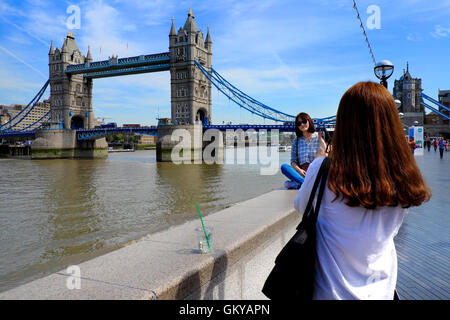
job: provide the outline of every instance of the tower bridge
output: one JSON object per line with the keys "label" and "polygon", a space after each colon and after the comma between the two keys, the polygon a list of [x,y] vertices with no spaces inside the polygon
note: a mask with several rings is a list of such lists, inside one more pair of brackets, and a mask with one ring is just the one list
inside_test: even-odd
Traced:
{"label": "tower bridge", "polygon": [[[5,124],[0,126],[0,138],[34,138],[31,148],[33,158],[77,157],[106,157],[107,153],[106,135],[115,132],[150,134],[158,136],[157,149],[157,161],[169,161],[163,156],[175,146],[170,140],[170,136],[174,130],[181,128],[188,130],[191,134],[209,129],[216,129],[222,132],[231,129],[279,130],[281,132],[293,132],[295,116],[270,107],[251,97],[231,84],[212,67],[212,40],[208,27],[206,37],[197,25],[191,8],[184,25],[176,30],[173,18],[169,36],[169,51],[122,58],[113,55],[108,60],[93,61],[89,46],[86,56],[81,53],[73,34],[69,32],[60,48],[54,48],[52,41],[48,55],[49,59],[49,79],[39,92],[22,112]],[[94,79],[165,71],[170,71],[171,101],[171,124],[144,129],[117,128],[113,130],[100,130],[95,128],[97,124],[93,110],[92,100]],[[242,125],[236,126],[214,125],[212,119],[212,86],[241,108],[259,117],[280,123],[280,125]],[[33,110],[48,87],[50,87],[50,111],[38,120],[27,126],[18,126]],[[420,105],[433,110],[440,116],[450,120],[447,108],[419,91],[416,101],[421,100]],[[313,120],[318,129],[333,127],[336,117],[332,116]],[[422,98],[427,99],[429,104],[425,103]],[[198,145],[199,141],[192,144]]]}
{"label": "tower bridge", "polygon": [[212,61],[212,43],[209,28],[205,40],[202,31],[197,28],[192,10],[190,10],[185,24],[176,32],[173,19],[169,37],[169,52],[143,55],[133,57],[119,58],[115,56],[103,61],[93,61],[89,47],[86,57],[81,53],[71,32],[67,35],[61,48],[54,49],[52,42],[49,53],[49,73],[51,93],[51,118],[53,123],[58,123],[61,129],[92,129],[95,125],[92,103],[93,85],[93,79],[154,72],[170,71],[171,87],[171,106],[172,122],[180,124],[193,124],[196,120],[211,123],[211,84],[196,68],[195,61],[199,62],[207,70],[211,71]]}
{"label": "tower bridge", "polygon": [[[89,47],[86,56],[81,52],[76,42],[75,37],[70,31],[60,48],[55,48],[52,41],[48,55],[49,63],[50,111],[48,117],[37,126],[28,131],[16,131],[11,123],[8,130],[1,130],[0,136],[8,137],[35,137],[32,146],[32,156],[36,158],[59,157],[71,157],[76,154],[80,157],[101,157],[107,155],[107,145],[104,135],[95,130],[96,122],[92,102],[94,79],[144,73],[170,71],[171,86],[171,119],[173,124],[188,126],[192,126],[196,123],[208,124],[212,122],[211,84],[197,68],[195,63],[200,63],[205,69],[211,71],[212,61],[212,40],[208,29],[206,35],[197,27],[194,15],[191,9],[183,27],[176,30],[173,19],[169,35],[169,51],[123,58],[113,56],[103,61],[93,61]],[[154,135],[154,128],[145,132]],[[47,87],[40,90],[40,98]],[[29,110],[35,107],[32,100]]]}

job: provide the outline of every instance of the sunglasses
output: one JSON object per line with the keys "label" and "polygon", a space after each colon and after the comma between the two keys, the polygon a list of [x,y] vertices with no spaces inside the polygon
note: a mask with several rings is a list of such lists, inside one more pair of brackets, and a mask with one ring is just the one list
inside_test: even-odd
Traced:
{"label": "sunglasses", "polygon": [[309,122],[305,119],[304,119],[297,121],[296,124],[299,125],[303,124],[307,124]]}

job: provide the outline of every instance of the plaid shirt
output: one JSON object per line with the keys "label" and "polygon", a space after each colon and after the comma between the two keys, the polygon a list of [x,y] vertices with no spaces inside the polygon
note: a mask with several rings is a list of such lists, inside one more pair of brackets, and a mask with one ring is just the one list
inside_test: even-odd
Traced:
{"label": "plaid shirt", "polygon": [[319,136],[317,132],[314,132],[311,137],[309,143],[307,143],[305,137],[295,138],[292,143],[291,156],[291,163],[296,162],[299,166],[307,162],[310,163],[314,160],[317,153],[319,149]]}

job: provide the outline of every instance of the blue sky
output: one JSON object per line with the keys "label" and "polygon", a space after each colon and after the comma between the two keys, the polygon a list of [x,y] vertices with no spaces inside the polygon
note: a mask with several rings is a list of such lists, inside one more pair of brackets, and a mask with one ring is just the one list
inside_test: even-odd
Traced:
{"label": "blue sky", "polygon": [[[378,81],[373,74],[373,63],[353,7],[353,0],[287,0],[231,0],[223,1],[119,0],[67,1],[33,0],[20,1],[0,0],[0,104],[29,103],[48,78],[48,52],[51,39],[59,49],[68,32],[67,23],[72,13],[66,10],[72,5],[79,6],[81,15],[80,28],[72,30],[81,51],[85,55],[89,44],[94,61],[106,59],[113,54],[123,57],[168,51],[168,36],[173,16],[176,29],[183,26],[191,6],[198,26],[205,34],[208,25],[213,43],[213,67],[234,85],[254,98],[276,109],[294,115],[303,110],[313,117],[325,117],[335,114],[342,94],[354,83],[367,80]],[[400,0],[396,1],[374,0],[366,1],[358,0],[357,4],[376,60],[389,59],[395,66],[394,75],[388,80],[391,93],[394,79],[399,79],[408,60],[412,76],[422,78],[424,92],[435,98],[439,89],[450,89],[450,0]],[[106,117],[106,122],[156,124],[155,117],[170,117],[170,80],[168,72],[155,73],[94,80],[94,112],[97,117]],[[213,123],[231,122],[236,123],[264,123],[264,120],[251,115],[214,90],[213,95]],[[369,29],[367,19],[374,13],[365,11],[371,4],[380,7],[380,28]]]}

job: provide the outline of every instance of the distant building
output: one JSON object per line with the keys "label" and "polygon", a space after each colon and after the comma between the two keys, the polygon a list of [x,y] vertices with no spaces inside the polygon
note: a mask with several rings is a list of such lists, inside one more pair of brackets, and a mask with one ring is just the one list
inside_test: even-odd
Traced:
{"label": "distant building", "polygon": [[425,122],[426,124],[435,125],[439,124],[441,120],[441,118],[437,113],[433,111],[434,112],[428,113],[430,114],[425,115]]}
{"label": "distant building", "polygon": [[409,72],[409,65],[407,62],[407,70],[403,70],[403,74],[400,79],[394,81],[393,95],[395,99],[401,100],[401,105],[399,108],[399,112],[403,113],[402,121],[405,126],[412,126],[416,120],[421,127],[424,123],[424,110],[420,103],[422,101],[421,94],[423,90],[421,86],[421,78],[413,78]]}
{"label": "distant building", "polygon": [[[440,103],[448,107],[450,107],[450,90],[438,90],[438,99]],[[448,111],[441,107],[439,107],[439,111],[447,115],[450,115],[449,111]],[[440,124],[449,124],[449,120],[444,119],[443,120],[441,116],[440,120]]]}
{"label": "distant building", "polygon": [[143,135],[137,135],[136,137],[138,138],[137,143],[139,145],[156,145],[156,137],[151,135],[147,135],[141,134]]}
{"label": "distant building", "polygon": [[171,118],[159,118],[158,120],[158,124],[163,125],[168,125],[172,123]]}
{"label": "distant building", "polygon": [[[13,104],[9,106],[0,105],[0,124],[3,125],[7,123],[12,120],[11,124],[14,130],[30,129],[34,129],[41,124],[38,122],[49,112],[50,108],[50,100],[45,100],[42,102],[37,103],[35,107],[27,114],[29,109],[25,110],[26,106],[27,105]],[[19,122],[19,121],[26,113],[27,115],[23,120]],[[16,120],[14,118],[17,116]],[[8,126],[5,127],[8,128]]]}
{"label": "distant building", "polygon": [[16,116],[25,106],[26,105],[13,104],[11,105],[0,105],[0,125],[6,124],[8,122]]}

